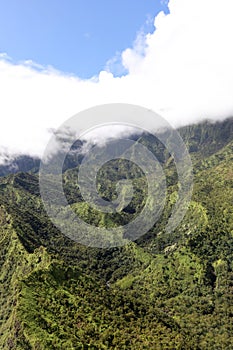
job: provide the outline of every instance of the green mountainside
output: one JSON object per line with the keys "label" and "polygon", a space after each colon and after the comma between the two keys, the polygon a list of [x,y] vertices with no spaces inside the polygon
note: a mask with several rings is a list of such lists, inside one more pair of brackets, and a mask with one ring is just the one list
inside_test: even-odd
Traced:
{"label": "green mountainside", "polygon": [[[192,200],[184,218],[173,234],[165,233],[165,226],[176,200],[178,184],[172,157],[149,135],[141,135],[137,141],[151,148],[160,160],[167,178],[168,189],[165,208],[159,220],[149,232],[136,241],[119,248],[104,249],[85,247],[68,239],[55,227],[46,214],[40,195],[38,178],[34,163],[26,168],[32,172],[21,172],[0,178],[0,329],[0,350],[95,349],[182,349],[186,350],[233,349],[233,136],[233,118],[213,124],[208,122],[183,128],[179,130],[189,150],[193,162],[194,184]],[[135,166],[124,160],[114,160],[104,165],[98,175],[99,191],[104,198],[111,200],[116,197],[116,184],[119,179],[131,178],[136,189],[132,202],[120,213],[113,214],[101,213],[91,208],[84,202],[75,181],[79,169],[67,165],[64,175],[64,189],[68,201],[78,216],[95,226],[113,227],[127,223],[140,212],[147,194],[144,174]]]}

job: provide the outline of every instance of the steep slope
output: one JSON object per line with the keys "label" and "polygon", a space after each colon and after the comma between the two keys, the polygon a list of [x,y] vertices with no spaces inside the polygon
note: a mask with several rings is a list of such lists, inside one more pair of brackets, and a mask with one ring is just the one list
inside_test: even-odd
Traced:
{"label": "steep slope", "polygon": [[[147,143],[159,153],[169,180],[167,205],[158,223],[142,238],[123,247],[105,250],[84,247],[63,236],[50,221],[45,212],[40,197],[37,175],[22,173],[2,178],[0,182],[0,215],[1,265],[0,270],[1,282],[1,298],[0,349],[172,349],[232,349],[233,339],[233,253],[232,249],[233,239],[233,150],[232,131],[233,119],[222,123],[191,126],[183,130],[183,137],[191,147],[194,169],[194,190],[191,204],[182,222],[173,234],[165,235],[164,227],[171,211],[177,188],[175,170],[168,155],[163,155],[163,150],[145,135],[139,142]],[[131,173],[135,178],[135,186],[142,190],[135,196],[132,206],[120,217],[109,217],[95,211],[88,210],[74,184],[77,168],[64,173],[64,187],[68,199],[78,214],[91,223],[109,225],[122,223],[136,215],[145,195],[143,174],[132,166]],[[108,163],[100,175],[100,190],[103,196],[110,199],[114,198],[114,187],[119,178],[128,176],[128,162]],[[112,171],[117,166],[117,177]]]}

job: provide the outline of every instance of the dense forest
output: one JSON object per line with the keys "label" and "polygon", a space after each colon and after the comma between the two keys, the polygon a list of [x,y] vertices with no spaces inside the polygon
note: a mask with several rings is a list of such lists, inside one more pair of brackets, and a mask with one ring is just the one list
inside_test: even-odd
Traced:
{"label": "dense forest", "polygon": [[[209,122],[183,127],[179,131],[188,149],[193,162],[194,184],[191,202],[184,218],[174,232],[166,234],[165,227],[177,196],[178,181],[172,157],[157,140],[150,135],[139,135],[136,140],[151,149],[162,164],[167,181],[166,204],[161,216],[152,229],[135,241],[130,241],[127,245],[106,249],[86,247],[67,238],[55,227],[46,214],[40,195],[38,176],[39,160],[22,156],[15,160],[13,164],[0,167],[0,321],[0,346],[1,350],[100,349],[161,349],[208,350],[233,349],[233,118],[213,124]],[[132,179],[135,189],[133,200],[121,213],[111,214],[99,212],[84,202],[75,181],[81,157],[78,149],[66,158],[63,180],[63,184],[67,199],[76,214],[91,225],[113,227],[127,223],[141,211],[147,194],[145,176],[137,166],[125,160],[112,160],[101,169],[98,179],[100,195],[110,201],[116,197],[116,181],[127,178]]]}

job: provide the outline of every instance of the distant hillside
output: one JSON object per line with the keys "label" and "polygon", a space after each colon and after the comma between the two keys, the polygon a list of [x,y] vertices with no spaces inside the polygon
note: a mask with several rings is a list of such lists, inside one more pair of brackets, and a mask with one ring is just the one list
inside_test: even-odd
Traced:
{"label": "distant hillside", "polygon": [[[221,122],[217,122],[213,123],[209,121],[203,123],[195,124],[180,128],[178,130],[182,138],[187,146],[190,153],[200,157],[211,154],[219,150],[232,139],[233,129],[233,124],[232,122],[233,118],[229,118]],[[35,173],[39,171],[40,159],[35,157],[31,157],[27,155],[21,155],[17,156],[9,157],[5,164],[0,164],[0,176],[22,172],[26,172]],[[71,151],[67,156],[64,166],[64,170],[70,169],[76,167],[80,162],[82,160],[84,141],[78,140],[72,147]],[[131,135],[130,138],[136,140],[141,136],[139,135]]]}
{"label": "distant hillside", "polygon": [[0,164],[0,176],[5,176],[9,174],[12,174],[20,172],[38,172],[39,167],[40,165],[40,161],[39,159],[24,155],[19,155],[21,156],[16,156],[12,158],[11,158],[3,164]]}
{"label": "distant hillside", "polygon": [[[206,350],[233,349],[233,158],[233,118],[215,124],[205,123],[182,128],[180,132],[189,148],[194,167],[194,189],[190,206],[182,222],[172,234],[165,234],[165,227],[176,199],[178,183],[174,165],[170,156],[159,143],[148,135],[142,135],[137,141],[149,146],[159,157],[167,177],[167,192],[166,205],[161,217],[152,229],[138,240],[120,248],[102,249],[85,247],[66,238],[52,223],[45,212],[40,196],[36,164],[29,161],[26,170],[0,178],[0,311],[0,349],[24,350],[123,349],[159,349]],[[105,165],[98,176],[100,192],[104,198],[111,200],[116,197],[115,186],[119,178],[134,178],[135,194],[131,204],[120,213],[114,214],[102,213],[92,209],[85,203],[74,181],[77,177],[78,168],[67,166],[64,176],[64,189],[69,203],[77,214],[92,225],[109,227],[125,224],[140,212],[147,194],[144,174],[134,165],[129,166],[129,161],[115,160]]]}

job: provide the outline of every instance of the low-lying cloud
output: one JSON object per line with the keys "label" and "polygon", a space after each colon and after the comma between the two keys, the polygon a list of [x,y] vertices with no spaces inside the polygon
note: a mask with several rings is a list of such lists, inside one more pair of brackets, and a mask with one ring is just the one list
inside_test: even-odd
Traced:
{"label": "low-lying cloud", "polygon": [[[126,49],[120,56],[121,64],[128,73],[123,76],[115,78],[109,67],[90,80],[82,80],[77,77],[61,73],[50,67],[46,68],[29,61],[15,64],[7,55],[1,54],[0,59],[0,113],[1,117],[0,140],[0,147],[6,154],[6,149],[11,153],[22,153],[34,155],[41,155],[51,135],[50,130],[58,127],[68,118],[82,110],[93,106],[105,103],[128,103],[137,104],[152,109],[163,116],[174,126],[184,125],[205,119],[217,120],[233,115],[233,54],[232,41],[233,25],[232,16],[233,4],[231,0],[224,0],[220,2],[216,0],[170,0],[169,4],[170,14],[160,13],[155,19],[155,30],[152,34],[143,33],[139,34],[132,48]],[[119,65],[119,57],[113,62]]]}

